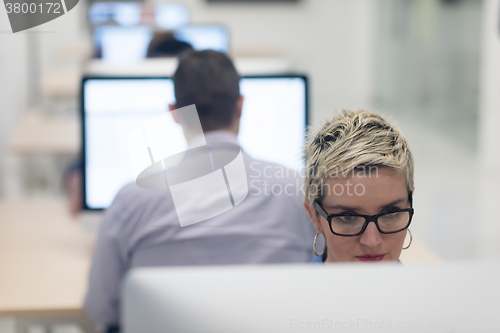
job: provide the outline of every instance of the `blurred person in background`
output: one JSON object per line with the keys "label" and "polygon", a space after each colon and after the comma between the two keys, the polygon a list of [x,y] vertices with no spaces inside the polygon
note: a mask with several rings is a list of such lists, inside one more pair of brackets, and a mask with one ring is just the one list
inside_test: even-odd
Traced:
{"label": "blurred person in background", "polygon": [[[314,230],[303,207],[302,179],[299,174],[276,164],[254,159],[242,151],[247,176],[249,192],[243,201],[224,213],[201,222],[184,227],[180,226],[173,201],[169,190],[149,190],[138,187],[134,182],[121,190],[105,213],[99,233],[90,274],[89,287],[84,306],[91,319],[108,327],[108,332],[118,332],[120,322],[120,291],[124,276],[130,269],[140,267],[203,265],[294,263],[310,262],[313,256],[311,249],[314,234]],[[176,104],[169,107],[173,110],[195,104],[197,109],[206,142],[225,142],[236,144],[244,97],[240,95],[239,84],[240,78],[231,60],[225,54],[207,50],[203,51],[188,51],[180,57],[178,68],[173,76]],[[182,119],[173,111],[173,115],[177,122],[182,123]],[[269,188],[282,188],[279,195]]]}
{"label": "blurred person in background", "polygon": [[175,57],[188,50],[192,50],[192,46],[188,43],[181,41],[177,40],[172,32],[156,32],[153,37],[148,47],[147,54],[147,58],[170,57]]}

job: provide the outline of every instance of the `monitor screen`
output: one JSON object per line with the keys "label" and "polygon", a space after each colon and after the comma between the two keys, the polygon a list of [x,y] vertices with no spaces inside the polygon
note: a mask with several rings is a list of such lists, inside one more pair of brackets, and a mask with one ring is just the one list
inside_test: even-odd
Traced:
{"label": "monitor screen", "polygon": [[[84,171],[84,205],[86,209],[103,209],[108,207],[121,187],[134,181],[136,173],[130,157],[129,144],[129,136],[137,127],[151,119],[168,112],[168,104],[175,103],[173,84],[170,78],[84,78],[82,86],[82,108]],[[241,94],[245,96],[238,139],[243,150],[255,158],[276,163],[297,170],[303,166],[301,153],[305,138],[305,129],[307,125],[307,79],[302,76],[271,76],[269,77],[243,77],[240,84]],[[172,148],[179,150],[185,149],[186,145],[181,128],[171,118],[164,118],[163,129],[180,137],[173,144],[185,146]]]}
{"label": "monitor screen", "polygon": [[161,3],[156,6],[155,11],[155,16],[156,24],[159,28],[167,30],[173,30],[188,24],[190,20],[190,14],[187,6],[181,3]]}
{"label": "monitor screen", "polygon": [[142,12],[141,5],[134,2],[97,2],[90,5],[88,14],[90,20],[93,25],[107,24],[111,23],[128,26],[132,25],[136,25],[140,23]]}
{"label": "monitor screen", "polygon": [[114,64],[126,64],[138,62],[146,58],[148,47],[153,35],[153,32],[151,28],[147,26],[131,26],[127,27],[121,26],[102,26],[94,30],[94,42],[96,46],[100,51],[100,57],[106,62]]}
{"label": "monitor screen", "polygon": [[[95,47],[99,50],[98,57],[111,64],[128,64],[141,61],[146,58],[149,45],[153,37],[153,30],[148,26],[139,25],[133,26],[104,25],[94,29],[94,41]],[[179,40],[188,43],[196,50],[202,50],[209,49],[225,53],[229,52],[229,35],[227,31],[223,26],[211,25],[183,26],[174,31],[174,37]]]}
{"label": "monitor screen", "polygon": [[190,44],[195,50],[202,50],[209,49],[225,53],[229,52],[229,33],[225,27],[218,25],[188,25],[176,29],[174,33],[175,38]]}

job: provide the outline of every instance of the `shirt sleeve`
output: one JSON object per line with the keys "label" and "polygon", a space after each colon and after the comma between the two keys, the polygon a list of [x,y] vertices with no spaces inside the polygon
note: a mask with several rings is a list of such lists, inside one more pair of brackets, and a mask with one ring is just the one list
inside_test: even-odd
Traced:
{"label": "shirt sleeve", "polygon": [[120,302],[119,304],[121,284],[128,265],[123,249],[123,242],[120,241],[120,227],[127,221],[127,215],[123,208],[125,205],[120,202],[119,195],[104,214],[94,252],[90,273],[87,294],[84,303],[85,309],[90,319],[97,323],[108,325],[119,323]]}

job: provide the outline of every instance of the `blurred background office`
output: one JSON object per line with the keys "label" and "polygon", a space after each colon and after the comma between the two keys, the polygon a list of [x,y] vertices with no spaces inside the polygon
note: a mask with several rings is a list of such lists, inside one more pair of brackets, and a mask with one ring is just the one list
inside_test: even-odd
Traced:
{"label": "blurred background office", "polygon": [[[373,110],[392,118],[409,139],[416,162],[415,218],[411,229],[436,255],[445,260],[481,259],[500,256],[500,225],[497,221],[496,208],[500,200],[500,154],[497,148],[500,144],[500,2],[496,0],[300,0],[293,1],[181,0],[173,2],[150,0],[139,2],[101,2],[82,0],[75,8],[57,19],[24,32],[11,35],[6,11],[0,11],[0,202],[64,199],[68,186],[64,174],[78,158],[80,147],[80,80],[83,75],[171,75],[175,67],[175,58],[145,58],[156,54],[148,49],[153,38],[157,41],[164,37],[164,47],[183,48],[210,48],[230,53],[242,75],[301,73],[309,77],[309,122],[313,127],[343,108]],[[168,50],[158,55],[169,56]]]}
{"label": "blurred background office", "polygon": [[[368,108],[393,117],[408,136],[415,152],[417,188],[415,203],[418,208],[414,230],[442,257],[448,259],[474,258],[490,253],[481,250],[493,224],[478,216],[485,211],[481,207],[479,166],[494,154],[488,150],[491,140],[481,126],[491,122],[482,118],[480,81],[486,40],[483,31],[487,2],[475,0],[367,1],[319,1],[309,0],[274,2],[262,1],[220,1],[191,0],[180,2],[82,2],[73,10],[58,19],[23,33],[1,35],[1,76],[0,197],[5,198],[63,195],[63,173],[79,151],[78,99],[80,76],[107,65],[108,73],[115,74],[125,67],[134,67],[146,57],[147,47],[154,31],[173,30],[176,35],[205,26],[205,33],[221,40],[215,48],[228,52],[240,63],[246,60],[272,60],[279,65],[275,71],[306,73],[310,79],[310,119],[313,126],[342,108]],[[6,13],[1,13],[2,30],[9,30]],[[258,75],[265,71],[254,65],[248,70]],[[149,74],[165,75],[168,70],[155,72],[154,66]]]}

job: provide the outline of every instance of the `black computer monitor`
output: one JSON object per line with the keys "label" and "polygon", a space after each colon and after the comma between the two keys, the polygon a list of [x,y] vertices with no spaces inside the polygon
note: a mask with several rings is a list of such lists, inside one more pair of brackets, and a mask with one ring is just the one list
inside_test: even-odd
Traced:
{"label": "black computer monitor", "polygon": [[[81,110],[82,120],[84,208],[94,210],[107,208],[120,188],[128,183],[133,182],[137,173],[130,157],[130,145],[129,141],[131,133],[148,120],[168,112],[168,103],[175,103],[172,79],[166,77],[85,77],[82,82]],[[308,116],[308,92],[307,77],[299,75],[285,75],[283,76],[261,76],[243,77],[240,84],[241,92],[245,97],[238,139],[244,151],[255,158],[272,162],[297,170],[303,166],[302,153]],[[185,144],[182,129],[172,120],[167,120],[160,124],[155,124],[178,136],[180,140],[171,140],[172,144]],[[175,147],[180,150],[186,147]]]}

